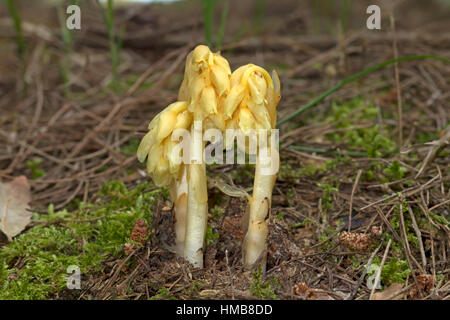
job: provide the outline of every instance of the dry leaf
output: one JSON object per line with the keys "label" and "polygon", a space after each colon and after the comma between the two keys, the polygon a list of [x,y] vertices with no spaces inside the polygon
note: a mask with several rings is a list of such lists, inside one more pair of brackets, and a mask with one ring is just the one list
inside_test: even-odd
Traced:
{"label": "dry leaf", "polygon": [[390,298],[392,300],[399,300],[403,298],[405,294],[400,294],[396,296],[393,297],[393,295],[402,290],[403,286],[403,284],[398,283],[394,283],[384,290],[380,292],[374,293],[373,298],[373,300],[385,300]]}
{"label": "dry leaf", "polygon": [[0,229],[7,237],[10,242],[13,237],[17,235],[24,230],[31,220],[32,212],[28,211],[29,207],[29,203],[31,200],[31,195],[29,182],[25,176],[21,176],[7,183],[0,183]]}

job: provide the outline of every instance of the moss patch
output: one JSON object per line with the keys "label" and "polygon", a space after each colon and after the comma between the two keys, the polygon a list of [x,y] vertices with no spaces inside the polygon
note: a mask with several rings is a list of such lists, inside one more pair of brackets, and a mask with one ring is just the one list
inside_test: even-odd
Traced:
{"label": "moss patch", "polygon": [[87,204],[79,203],[78,210],[71,212],[66,210],[54,211],[51,205],[47,215],[34,214],[33,221],[35,226],[16,238],[10,243],[0,249],[0,299],[47,299],[57,297],[58,293],[66,289],[67,274],[67,268],[72,265],[78,266],[82,273],[100,271],[103,267],[102,262],[108,257],[121,255],[123,251],[123,245],[129,241],[130,234],[136,220],[143,217],[149,224],[157,199],[169,197],[166,189],[156,189],[149,183],[140,184],[132,190],[128,190],[124,184],[117,182],[112,182],[105,185],[99,193],[97,202]]}

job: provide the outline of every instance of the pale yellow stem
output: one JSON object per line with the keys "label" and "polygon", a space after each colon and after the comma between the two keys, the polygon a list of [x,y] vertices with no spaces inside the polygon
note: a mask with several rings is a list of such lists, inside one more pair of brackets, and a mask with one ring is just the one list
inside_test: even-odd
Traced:
{"label": "pale yellow stem", "polygon": [[[273,186],[276,178],[276,174],[267,174],[269,165],[263,165],[261,159],[261,154],[259,151],[256,164],[253,194],[250,202],[250,206],[247,229],[243,244],[244,266],[247,269],[252,269],[260,265],[264,273],[266,261],[267,241],[268,231],[267,220],[271,204]],[[272,161],[279,161],[278,153],[272,155]]]}
{"label": "pale yellow stem", "polygon": [[186,229],[187,217],[188,188],[187,177],[187,168],[183,165],[180,175],[174,183],[174,194],[173,198],[174,206],[174,215],[175,221],[174,225],[175,231],[175,235],[176,251],[178,255],[183,256],[184,254],[184,249]]}
{"label": "pale yellow stem", "polygon": [[[205,163],[202,159],[200,164],[192,163],[188,165],[188,208],[186,230],[184,253],[184,258],[196,267],[203,268],[203,252],[207,222],[208,201],[207,192],[206,169]],[[195,134],[194,133],[195,129],[192,127],[191,134],[191,152],[193,151],[194,147]],[[204,151],[204,146],[201,142],[200,146]]]}

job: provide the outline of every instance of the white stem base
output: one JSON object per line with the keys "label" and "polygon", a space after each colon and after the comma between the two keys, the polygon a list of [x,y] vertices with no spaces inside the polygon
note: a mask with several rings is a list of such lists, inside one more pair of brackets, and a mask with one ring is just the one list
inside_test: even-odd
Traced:
{"label": "white stem base", "polygon": [[175,183],[173,192],[174,212],[175,224],[174,222],[175,234],[176,251],[179,256],[184,256],[184,250],[186,229],[187,217],[187,204],[188,200],[187,196],[188,192],[187,173],[186,165],[185,167],[184,164],[180,176]]}
{"label": "white stem base", "polygon": [[203,252],[207,222],[208,205],[207,200],[206,169],[204,164],[190,164],[188,175],[189,180],[188,189],[188,208],[184,254],[184,258],[196,267],[203,268]]}
{"label": "white stem base", "polygon": [[[268,216],[271,206],[272,192],[274,184],[276,178],[276,174],[269,175],[265,174],[264,168],[261,164],[260,156],[258,155],[255,171],[255,175],[253,193],[252,199],[250,201],[250,206],[247,231],[244,239],[243,248],[244,267],[247,269],[252,269],[261,265],[263,273],[265,271],[266,259],[268,228],[266,220]],[[275,157],[279,157],[277,153]]]}
{"label": "white stem base", "polygon": [[203,268],[203,252],[207,222],[208,203],[206,173],[206,165],[203,159],[204,143],[202,140],[202,128],[198,121],[195,121],[191,129],[189,156],[191,162],[188,166],[188,207],[184,253],[184,258],[196,267]]}

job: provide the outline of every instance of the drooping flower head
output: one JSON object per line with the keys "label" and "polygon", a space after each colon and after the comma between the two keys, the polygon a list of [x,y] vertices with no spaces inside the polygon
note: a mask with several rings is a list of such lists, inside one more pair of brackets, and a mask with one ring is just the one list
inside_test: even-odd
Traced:
{"label": "drooping flower head", "polygon": [[227,128],[239,129],[245,132],[250,129],[271,129],[275,127],[276,121],[276,108],[280,99],[280,82],[277,74],[274,70],[271,78],[266,70],[253,64],[249,64],[239,68],[232,73],[231,78],[231,90],[224,103],[224,116]]}
{"label": "drooping flower head", "polygon": [[172,140],[172,133],[178,129],[184,129],[189,130],[193,120],[192,114],[188,110],[188,102],[184,101],[179,101],[170,105],[153,118],[148,127],[149,131],[140,142],[137,153],[138,160],[143,163],[147,157],[147,171],[154,181],[157,186],[166,186],[179,176],[182,164],[174,149],[179,142]]}
{"label": "drooping flower head", "polygon": [[230,90],[230,81],[231,71],[227,60],[217,53],[212,53],[208,47],[203,45],[199,45],[187,56],[184,77],[178,96],[178,100],[189,101],[189,111],[194,114],[194,120],[199,120],[204,121],[204,128],[212,127],[224,130],[225,126],[221,108],[224,100],[227,96]]}

